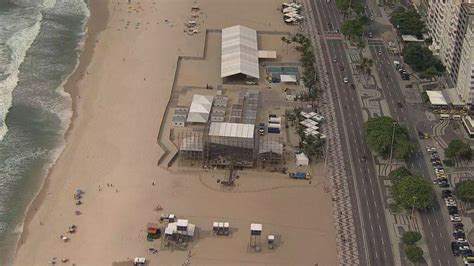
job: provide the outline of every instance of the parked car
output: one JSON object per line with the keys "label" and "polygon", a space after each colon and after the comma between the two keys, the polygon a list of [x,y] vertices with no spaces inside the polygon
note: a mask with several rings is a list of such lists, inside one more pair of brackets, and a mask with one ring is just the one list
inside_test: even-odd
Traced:
{"label": "parked car", "polygon": [[462,221],[461,217],[457,214],[453,214],[455,215],[450,215],[450,220],[453,222],[460,222]]}
{"label": "parked car", "polygon": [[459,256],[461,253],[459,249],[458,243],[454,241],[452,243],[451,241],[451,246],[452,254],[455,256]]}
{"label": "parked car", "polygon": [[455,208],[448,209],[448,213],[451,215],[459,214],[458,211],[457,207],[453,207]]}
{"label": "parked car", "polygon": [[454,231],[455,230],[459,229],[463,229],[464,227],[465,226],[461,223],[454,223],[453,226]]}
{"label": "parked car", "polygon": [[441,188],[446,188],[450,187],[449,183],[446,181],[444,180],[440,182],[439,181],[438,186]]}
{"label": "parked car", "polygon": [[464,231],[456,231],[454,232],[453,233],[453,237],[458,238],[464,238],[466,237]]}
{"label": "parked car", "polygon": [[347,77],[344,77],[343,79],[343,83],[347,84],[349,82]]}

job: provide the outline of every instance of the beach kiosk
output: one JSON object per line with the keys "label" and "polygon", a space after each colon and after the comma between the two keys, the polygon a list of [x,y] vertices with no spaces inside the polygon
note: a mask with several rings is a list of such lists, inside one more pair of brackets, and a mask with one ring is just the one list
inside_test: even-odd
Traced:
{"label": "beach kiosk", "polygon": [[273,249],[274,248],[275,236],[273,235],[268,235],[267,241],[268,245],[268,247],[269,249]]}
{"label": "beach kiosk", "polygon": [[158,224],[154,223],[148,223],[146,227],[147,229],[147,240],[149,241],[153,241],[154,239],[158,239],[161,235],[161,229],[160,229]]}
{"label": "beach kiosk", "polygon": [[250,241],[249,245],[251,250],[255,250],[256,252],[260,252],[261,248],[261,237],[263,226],[262,224],[252,223],[250,226]]}
{"label": "beach kiosk", "polygon": [[213,222],[213,228],[212,226],[213,230],[212,231],[213,235],[217,235],[218,233],[219,223],[217,222]]}
{"label": "beach kiosk", "polygon": [[228,236],[230,233],[230,226],[229,222],[224,222],[223,227],[223,235]]}

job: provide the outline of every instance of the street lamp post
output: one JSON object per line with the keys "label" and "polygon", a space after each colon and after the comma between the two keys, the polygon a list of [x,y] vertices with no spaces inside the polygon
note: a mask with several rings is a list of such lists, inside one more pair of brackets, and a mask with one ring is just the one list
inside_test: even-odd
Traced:
{"label": "street lamp post", "polygon": [[392,134],[391,144],[390,155],[389,163],[390,167],[390,172],[392,169],[392,161],[393,149],[394,139],[395,127],[396,123],[394,122],[393,121]]}
{"label": "street lamp post", "polygon": [[414,218],[414,214],[415,206],[416,198],[417,200],[416,196],[413,196],[413,204],[411,216],[413,220]]}

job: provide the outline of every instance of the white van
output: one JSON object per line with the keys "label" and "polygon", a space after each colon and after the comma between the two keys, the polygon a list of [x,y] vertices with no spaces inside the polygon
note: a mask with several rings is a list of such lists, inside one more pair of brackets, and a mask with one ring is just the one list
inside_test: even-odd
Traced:
{"label": "white van", "polygon": [[461,115],[453,115],[453,119],[456,120],[461,120]]}

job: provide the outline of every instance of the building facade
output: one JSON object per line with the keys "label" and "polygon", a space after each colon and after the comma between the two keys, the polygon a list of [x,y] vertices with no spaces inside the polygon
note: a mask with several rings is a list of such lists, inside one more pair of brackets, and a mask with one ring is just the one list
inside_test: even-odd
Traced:
{"label": "building facade", "polygon": [[450,79],[454,85],[462,101],[467,104],[472,104],[473,100],[474,88],[471,84],[471,79],[474,79],[473,71],[474,59],[474,45],[473,38],[474,31],[472,23],[474,14],[474,0],[438,0],[427,2],[427,17],[426,24],[432,38],[433,42],[430,48],[440,59],[445,66]]}

